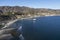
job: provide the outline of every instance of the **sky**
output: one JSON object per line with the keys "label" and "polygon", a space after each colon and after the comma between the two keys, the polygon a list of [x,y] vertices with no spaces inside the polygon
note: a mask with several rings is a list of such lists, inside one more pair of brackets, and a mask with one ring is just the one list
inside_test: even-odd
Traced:
{"label": "sky", "polygon": [[33,8],[45,8],[56,9],[60,9],[60,0],[0,0],[0,6],[25,6]]}

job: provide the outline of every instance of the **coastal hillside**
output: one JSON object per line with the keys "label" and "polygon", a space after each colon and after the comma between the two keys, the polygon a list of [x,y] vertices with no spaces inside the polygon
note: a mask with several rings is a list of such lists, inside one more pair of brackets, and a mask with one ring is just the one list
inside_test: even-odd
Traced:
{"label": "coastal hillside", "polygon": [[22,7],[18,6],[0,6],[0,15],[9,15],[13,14],[17,15],[21,14],[19,15],[25,15],[32,14],[30,15],[36,14],[36,16],[39,12],[40,15],[44,15],[42,14],[45,13],[45,15],[50,14],[60,14],[60,10],[58,9],[53,9],[41,8],[31,8],[23,6]]}
{"label": "coastal hillside", "polygon": [[33,8],[22,6],[0,6],[0,24],[3,24],[9,22],[10,20],[14,20],[20,18],[30,17],[35,16],[47,16],[60,15],[60,9],[53,9],[41,8]]}

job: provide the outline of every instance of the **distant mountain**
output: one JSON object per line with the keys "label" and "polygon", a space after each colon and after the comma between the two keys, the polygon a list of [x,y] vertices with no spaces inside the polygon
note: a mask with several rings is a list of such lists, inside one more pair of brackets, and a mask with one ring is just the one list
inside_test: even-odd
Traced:
{"label": "distant mountain", "polygon": [[31,16],[37,15],[38,16],[44,16],[48,15],[46,16],[51,15],[60,15],[60,9],[54,9],[42,8],[33,8],[22,6],[0,6],[0,26],[2,24],[6,24],[8,21],[18,19],[16,18],[28,17],[29,14],[29,18]]}
{"label": "distant mountain", "polygon": [[0,10],[4,13],[7,12],[21,12],[30,13],[34,12],[35,13],[52,13],[57,14],[55,13],[59,14],[60,12],[60,10],[56,9],[58,10],[54,9],[50,9],[42,8],[31,8],[23,6],[22,7],[18,6],[0,6]]}
{"label": "distant mountain", "polygon": [[[19,7],[21,6],[0,6],[0,21],[1,19],[4,20],[4,19],[8,20],[13,19],[17,19],[16,15],[17,16],[20,15],[19,17],[21,17],[21,15],[22,15],[27,16],[29,14],[33,15],[31,16],[36,15],[42,15],[40,16],[48,15],[52,14],[51,15],[53,14],[58,15],[56,14],[60,14],[60,10],[56,9],[52,9],[42,8],[31,8],[23,6]],[[8,19],[6,19],[6,15],[7,16],[9,17],[7,17]],[[10,18],[11,19],[9,19],[9,18]]]}

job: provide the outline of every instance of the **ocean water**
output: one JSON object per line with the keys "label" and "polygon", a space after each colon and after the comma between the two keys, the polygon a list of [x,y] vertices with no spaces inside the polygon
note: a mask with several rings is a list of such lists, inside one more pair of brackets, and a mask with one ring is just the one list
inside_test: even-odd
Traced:
{"label": "ocean water", "polygon": [[[60,16],[49,16],[47,17],[38,17],[34,18],[26,19],[21,20],[21,22],[22,23],[17,22],[19,26],[21,23],[22,28],[22,29],[17,32],[19,33],[19,31],[21,32],[23,37],[24,37],[24,40],[60,40]],[[20,40],[20,39],[19,38],[19,40]]]}
{"label": "ocean water", "polygon": [[39,17],[31,19],[27,19],[23,20],[22,27],[23,27],[22,30],[23,32],[22,33],[25,39],[26,40],[60,40],[60,16],[50,16],[46,17]]}

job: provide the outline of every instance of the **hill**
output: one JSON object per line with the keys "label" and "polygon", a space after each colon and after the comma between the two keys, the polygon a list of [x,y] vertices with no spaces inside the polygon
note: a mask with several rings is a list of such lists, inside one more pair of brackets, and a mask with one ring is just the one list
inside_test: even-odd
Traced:
{"label": "hill", "polygon": [[22,6],[0,6],[0,23],[2,23],[3,21],[3,23],[10,20],[14,20],[18,18],[26,17],[30,17],[35,15],[39,16],[43,16],[54,15],[60,15],[60,9],[53,9],[41,8],[33,8]]}

